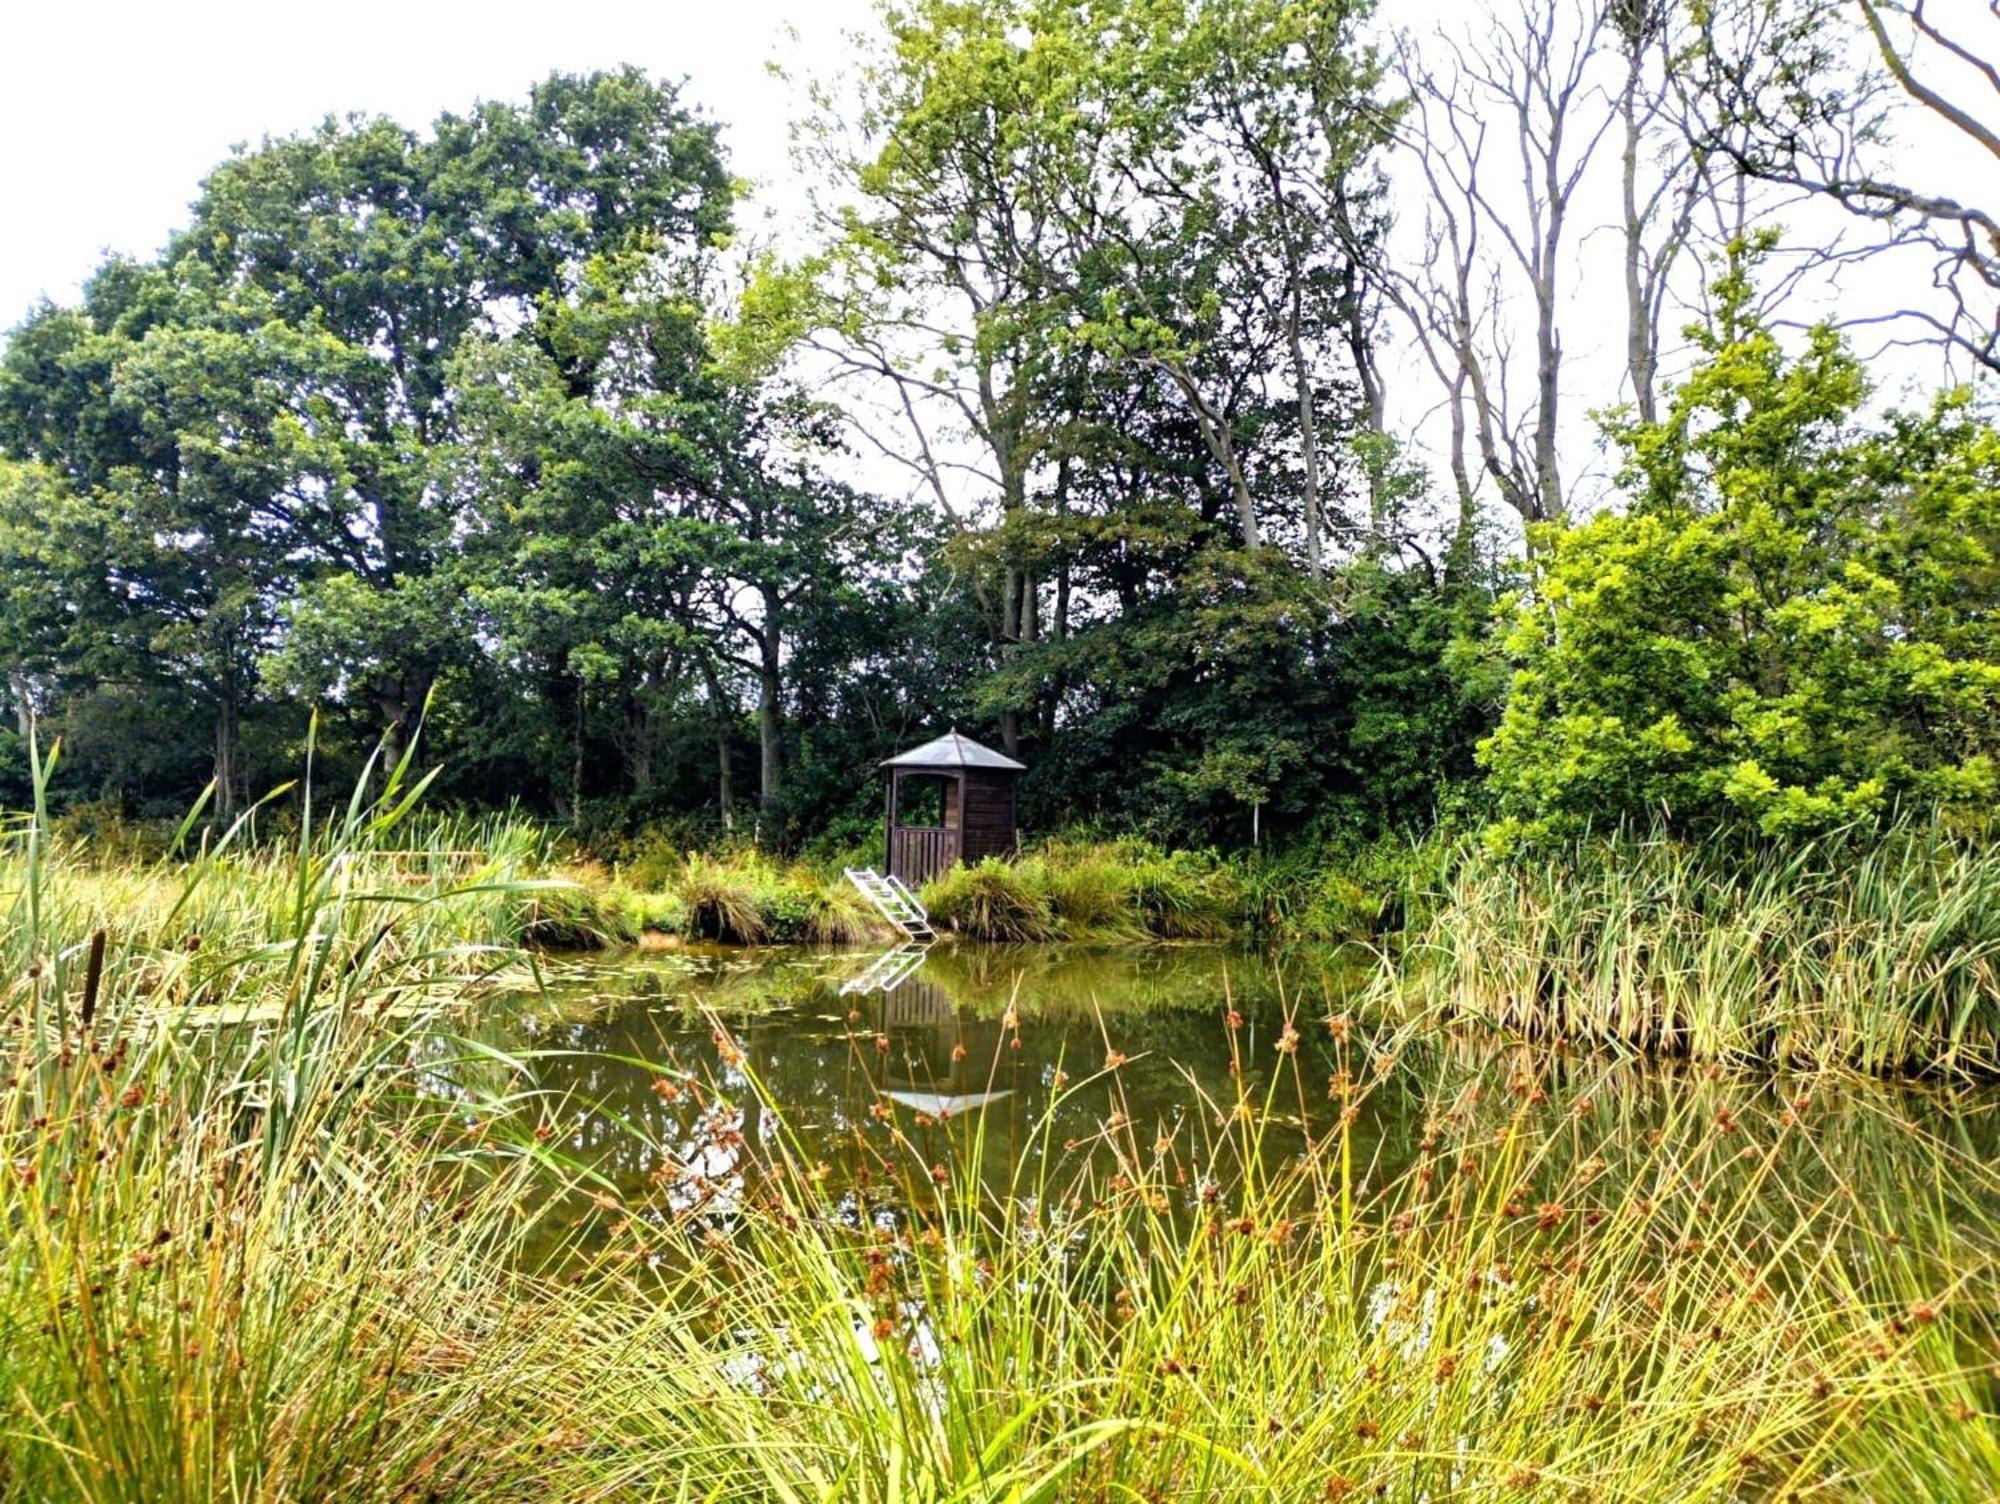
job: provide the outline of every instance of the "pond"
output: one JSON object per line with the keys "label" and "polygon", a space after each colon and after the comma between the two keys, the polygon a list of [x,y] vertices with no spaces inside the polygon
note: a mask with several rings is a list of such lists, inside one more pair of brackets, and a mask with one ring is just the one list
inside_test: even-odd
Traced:
{"label": "pond", "polygon": [[1049,1164],[1114,1171],[1120,1156],[1172,1155],[1184,1206],[1197,1206],[1218,1178],[1275,1168],[1345,1126],[1357,1192],[1385,1184],[1423,1153],[1440,1118],[1529,1116],[1544,1129],[1551,1181],[1587,1160],[1656,1141],[1661,1122],[1694,1114],[1741,1142],[1745,1162],[1781,1138],[1800,1143],[1762,1193],[1799,1203],[1833,1193],[1853,1199],[1888,1232],[1906,1207],[1980,1235],[2000,1225],[2000,1090],[1721,1070],[1520,1045],[1438,1026],[1398,1030],[1346,1017],[1356,978],[1331,956],[1199,946],[1097,949],[940,946],[928,952],[688,951],[552,964],[545,986],[488,1015],[485,1040],[520,1056],[530,1086],[560,1098],[559,1139],[632,1202],[674,1211],[730,1211],[753,1185],[761,1150],[781,1131],[840,1186],[865,1185],[893,1136],[922,1163],[976,1172],[995,1194],[1048,1194]]}

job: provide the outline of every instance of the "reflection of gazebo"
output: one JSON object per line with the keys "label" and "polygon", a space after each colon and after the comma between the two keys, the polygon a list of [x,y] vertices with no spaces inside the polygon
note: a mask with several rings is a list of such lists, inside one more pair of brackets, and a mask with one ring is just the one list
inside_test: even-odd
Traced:
{"label": "reflection of gazebo", "polygon": [[[956,730],[882,763],[888,771],[885,845],[888,874],[916,886],[961,862],[976,862],[987,856],[1011,856],[1018,846],[1016,784],[1024,764],[962,736]],[[937,789],[934,823],[907,824],[906,784],[912,791]]]}

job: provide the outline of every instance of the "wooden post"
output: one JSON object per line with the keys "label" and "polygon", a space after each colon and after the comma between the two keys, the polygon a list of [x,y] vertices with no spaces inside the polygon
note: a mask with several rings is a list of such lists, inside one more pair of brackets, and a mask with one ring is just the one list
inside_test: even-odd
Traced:
{"label": "wooden post", "polygon": [[894,832],[898,802],[898,782],[900,775],[900,769],[891,768],[889,777],[886,783],[885,805],[884,859],[883,870],[885,875],[893,873],[893,854]]}

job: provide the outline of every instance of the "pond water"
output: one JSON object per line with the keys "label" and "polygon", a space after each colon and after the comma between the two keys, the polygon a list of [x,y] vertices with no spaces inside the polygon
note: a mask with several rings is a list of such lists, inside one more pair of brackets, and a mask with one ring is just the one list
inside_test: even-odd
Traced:
{"label": "pond water", "polygon": [[[1382,1184],[1411,1163],[1440,1114],[1533,1112],[1576,1160],[1644,1142],[1663,1120],[1692,1112],[1740,1137],[1745,1153],[1790,1131],[1794,1109],[1811,1097],[1809,1152],[1788,1154],[1779,1194],[1806,1200],[1839,1187],[1887,1228],[1905,1207],[1937,1212],[1981,1236],[2000,1225],[2000,1091],[1834,1077],[1815,1081],[1526,1047],[1434,1028],[1399,1032],[1344,1016],[1354,977],[1325,955],[1177,945],[1128,950],[943,946],[924,954],[774,951],[643,954],[553,964],[545,985],[486,1017],[486,1040],[522,1057],[529,1086],[559,1098],[560,1139],[633,1201],[727,1211],[753,1183],[760,1152],[781,1131],[845,1185],[867,1181],[893,1130],[924,1160],[976,1170],[995,1193],[1022,1193],[1023,1165],[1114,1160],[1118,1145],[1171,1152],[1184,1166],[1185,1204],[1194,1205],[1208,1176],[1281,1162],[1334,1130],[1346,1108],[1359,1188]],[[1038,1133],[1063,1156],[1036,1153]]]}

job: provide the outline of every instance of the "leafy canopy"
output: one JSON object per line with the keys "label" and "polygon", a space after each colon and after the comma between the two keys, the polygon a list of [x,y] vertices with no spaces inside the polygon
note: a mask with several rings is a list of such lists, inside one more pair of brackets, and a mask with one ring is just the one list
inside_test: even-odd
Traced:
{"label": "leafy canopy", "polygon": [[2000,532],[2000,437],[1961,390],[1944,394],[1925,411],[1863,422],[1868,386],[1861,364],[1833,328],[1816,328],[1794,357],[1753,314],[1751,274],[1758,246],[1734,248],[1712,326],[1692,331],[1705,358],[1657,425],[1614,423],[1631,508],[1574,526],[1540,529],[1535,588],[1512,601],[1505,642],[1516,668],[1504,719],[1480,752],[1505,816],[1503,841],[1656,814],[1688,827],[1750,825],[1770,836],[1881,816],[1899,799],[1976,806],[1994,797],[2000,724],[2000,620],[1993,611]]}

